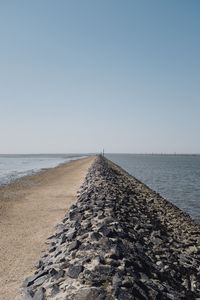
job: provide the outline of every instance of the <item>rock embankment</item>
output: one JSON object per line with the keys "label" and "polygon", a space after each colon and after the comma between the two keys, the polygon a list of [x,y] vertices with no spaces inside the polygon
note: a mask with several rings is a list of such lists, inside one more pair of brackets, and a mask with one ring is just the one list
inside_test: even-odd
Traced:
{"label": "rock embankment", "polygon": [[186,214],[154,192],[146,186],[103,157],[99,156],[90,169],[78,195],[77,203],[71,207],[62,222],[58,225],[55,235],[49,238],[50,244],[49,250],[38,263],[36,273],[24,281],[24,299],[42,300],[46,299],[85,300],[112,300],[117,299],[121,300],[138,299],[200,299],[200,227]]}

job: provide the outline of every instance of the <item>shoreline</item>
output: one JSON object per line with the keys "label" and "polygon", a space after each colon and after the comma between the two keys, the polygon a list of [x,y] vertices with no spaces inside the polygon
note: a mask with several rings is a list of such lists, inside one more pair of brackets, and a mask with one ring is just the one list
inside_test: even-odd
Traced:
{"label": "shoreline", "polygon": [[[30,170],[30,172],[34,172],[31,174],[27,174],[20,177],[14,179],[9,182],[4,184],[0,184],[0,205],[2,200],[6,200],[7,199],[2,199],[2,194],[8,190],[17,190],[23,188],[27,189],[34,186],[35,185],[41,184],[43,183],[39,180],[43,180],[45,175],[48,175],[52,173],[50,172],[58,169],[63,166],[67,165],[72,162],[84,159],[91,157],[95,157],[93,156],[86,156],[78,158],[74,159],[70,159],[69,161],[59,163],[59,164],[54,167],[46,167],[39,169],[35,171],[34,170]],[[0,208],[1,210],[1,205]]]}
{"label": "shoreline", "polygon": [[63,165],[72,161],[81,159],[86,158],[92,156],[90,155],[82,155],[84,156],[76,157],[66,158],[66,160],[57,164],[58,165],[47,167],[43,167],[36,169],[29,169],[23,172],[25,173],[25,174],[21,176],[13,178],[13,179],[8,180],[8,182],[2,183],[0,183],[0,188],[3,187],[13,184],[18,181],[26,177],[30,177],[36,175],[37,175],[41,172],[46,171],[50,169],[54,169],[55,168]]}
{"label": "shoreline", "polygon": [[45,243],[47,239],[54,231],[54,225],[58,224],[68,208],[76,199],[76,194],[86,175],[89,167],[94,159],[94,157],[87,157],[60,164],[53,168],[41,170],[35,174],[24,176],[9,184],[0,187],[0,278],[1,284],[0,291],[2,300],[16,300],[21,299],[20,292],[20,287],[25,277],[29,275],[42,252],[46,250]]}

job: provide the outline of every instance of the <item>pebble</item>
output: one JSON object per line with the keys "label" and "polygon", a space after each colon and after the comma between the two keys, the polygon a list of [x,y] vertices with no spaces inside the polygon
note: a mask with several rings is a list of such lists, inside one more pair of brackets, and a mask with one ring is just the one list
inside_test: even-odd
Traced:
{"label": "pebble", "polygon": [[72,278],[78,278],[79,274],[83,271],[83,266],[79,265],[70,265],[68,269],[68,276]]}

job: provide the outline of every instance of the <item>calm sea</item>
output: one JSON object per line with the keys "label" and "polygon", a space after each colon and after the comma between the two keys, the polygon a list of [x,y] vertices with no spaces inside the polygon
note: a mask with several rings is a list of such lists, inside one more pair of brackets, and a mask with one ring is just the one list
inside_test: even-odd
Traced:
{"label": "calm sea", "polygon": [[6,184],[11,182],[21,177],[26,175],[30,175],[44,168],[51,168],[65,162],[83,157],[85,155],[77,154],[78,155],[72,154],[39,154],[35,155],[0,155],[0,185]]}
{"label": "calm sea", "polygon": [[199,222],[200,220],[200,155],[150,155],[128,154],[109,154],[105,156],[119,165],[132,175],[140,180],[159,193],[165,198],[172,202],[180,208],[188,213]]}

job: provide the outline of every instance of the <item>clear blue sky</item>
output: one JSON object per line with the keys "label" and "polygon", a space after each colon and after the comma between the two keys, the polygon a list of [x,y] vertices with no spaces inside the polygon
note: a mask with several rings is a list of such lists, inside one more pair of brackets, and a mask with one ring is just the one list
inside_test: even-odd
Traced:
{"label": "clear blue sky", "polygon": [[136,0],[90,0],[57,0],[36,0],[32,1],[22,0],[0,0],[0,153],[91,152],[100,151],[103,146],[107,152],[163,152],[200,153],[200,1],[172,0]]}

